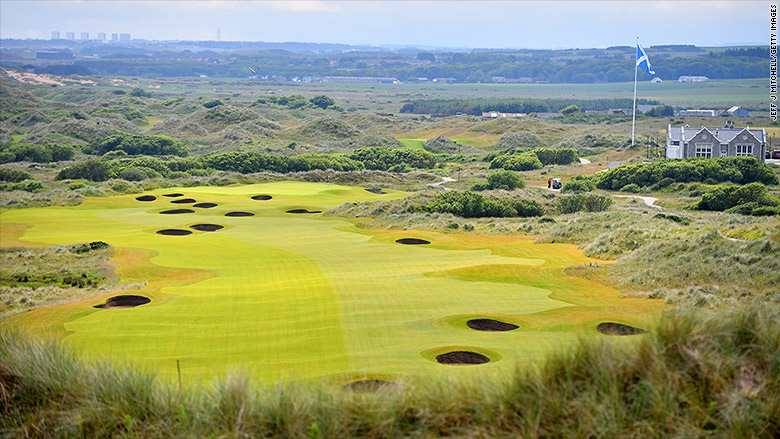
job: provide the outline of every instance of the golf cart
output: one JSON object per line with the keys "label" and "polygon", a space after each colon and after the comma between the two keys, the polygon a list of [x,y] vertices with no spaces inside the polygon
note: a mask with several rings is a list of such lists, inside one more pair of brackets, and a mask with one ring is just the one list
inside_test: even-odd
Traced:
{"label": "golf cart", "polygon": [[562,185],[562,181],[561,178],[553,178],[552,181],[552,189],[561,189]]}

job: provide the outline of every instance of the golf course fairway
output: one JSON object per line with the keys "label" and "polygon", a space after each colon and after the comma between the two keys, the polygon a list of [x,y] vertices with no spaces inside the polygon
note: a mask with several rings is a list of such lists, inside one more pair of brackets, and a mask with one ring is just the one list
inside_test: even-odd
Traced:
{"label": "golf course fairway", "polygon": [[[116,248],[111,262],[127,289],[62,305],[38,308],[15,315],[1,324],[15,325],[39,335],[55,336],[88,358],[107,358],[141,366],[165,378],[176,379],[178,360],[184,384],[210,381],[231,371],[243,371],[263,383],[324,377],[345,381],[357,377],[412,379],[446,375],[478,376],[532,366],[551,352],[571,345],[579,336],[606,337],[595,329],[604,321],[647,328],[663,307],[661,301],[619,297],[621,292],[590,280],[563,274],[566,267],[591,262],[574,244],[534,244],[532,238],[517,236],[487,236],[407,230],[376,231],[358,228],[355,221],[318,213],[346,202],[400,198],[407,194],[395,191],[377,194],[361,188],[318,183],[276,182],[255,185],[158,189],[140,194],[88,199],[79,206],[17,209],[2,211],[3,246],[59,245],[103,240]],[[149,300],[139,306],[111,307],[111,296],[136,295]],[[472,364],[439,364],[451,352],[465,352],[480,360]],[[504,322],[511,330],[477,331],[470,326],[472,320]],[[406,245],[395,241],[412,238],[416,244]],[[614,337],[626,341],[641,336]],[[174,210],[185,213],[159,213]]]}

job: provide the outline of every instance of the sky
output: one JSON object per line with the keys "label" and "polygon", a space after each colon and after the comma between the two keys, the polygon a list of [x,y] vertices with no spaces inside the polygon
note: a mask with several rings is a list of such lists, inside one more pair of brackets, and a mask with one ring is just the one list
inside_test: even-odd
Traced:
{"label": "sky", "polygon": [[597,48],[621,45],[632,46],[639,35],[643,46],[667,44],[693,44],[699,46],[721,46],[747,44],[769,44],[769,1],[471,1],[411,1],[336,1],[318,0],[296,1],[106,1],[94,0],[68,1],[0,0],[0,37],[50,39],[52,31],[74,32],[78,39],[81,32],[89,32],[92,39],[99,33],[130,33],[132,37],[151,40],[216,40],[218,30],[223,41],[307,42],[402,46],[465,48],[530,48],[534,49]]}

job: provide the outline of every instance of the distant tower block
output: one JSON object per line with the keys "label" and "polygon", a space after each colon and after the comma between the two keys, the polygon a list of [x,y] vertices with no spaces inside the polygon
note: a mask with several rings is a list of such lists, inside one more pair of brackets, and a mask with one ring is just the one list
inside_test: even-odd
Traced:
{"label": "distant tower block", "polygon": [[75,35],[74,32],[66,32],[66,39],[69,40],[73,40],[75,39]]}
{"label": "distant tower block", "polygon": [[81,40],[89,40],[89,32],[81,32],[80,37]]}
{"label": "distant tower block", "polygon": [[102,42],[105,42],[106,40],[106,33],[102,32],[99,32],[97,35],[97,39]]}
{"label": "distant tower block", "polygon": [[58,31],[52,31],[51,34],[51,39],[54,40],[58,40],[62,37],[60,37],[60,32]]}
{"label": "distant tower block", "polygon": [[118,42],[119,36],[117,33],[112,33],[111,40],[113,42]]}
{"label": "distant tower block", "polygon": [[119,41],[121,42],[125,42],[129,43],[131,40],[131,34],[129,33],[120,33],[119,36]]}

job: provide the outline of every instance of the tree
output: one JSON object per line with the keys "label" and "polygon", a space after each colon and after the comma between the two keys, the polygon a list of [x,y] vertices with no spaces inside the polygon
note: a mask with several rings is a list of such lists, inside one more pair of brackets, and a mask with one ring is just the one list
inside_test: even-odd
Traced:
{"label": "tree", "polygon": [[581,108],[579,106],[573,105],[569,105],[560,111],[563,115],[567,115],[567,116],[572,114],[581,112]]}
{"label": "tree", "polygon": [[512,171],[506,170],[504,171],[500,171],[490,175],[487,179],[488,185],[490,189],[500,189],[511,190],[524,187],[525,185],[523,181],[518,174]]}
{"label": "tree", "polygon": [[316,95],[309,99],[309,102],[314,106],[322,109],[326,109],[331,106],[335,105],[335,101],[331,98],[325,95]]}

